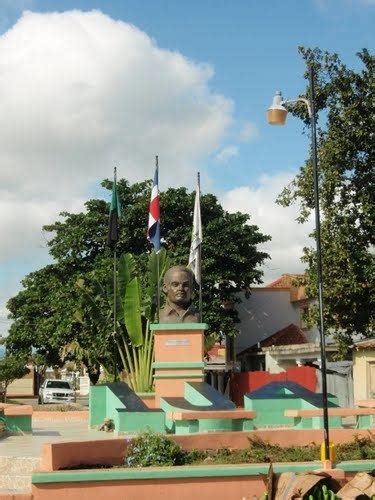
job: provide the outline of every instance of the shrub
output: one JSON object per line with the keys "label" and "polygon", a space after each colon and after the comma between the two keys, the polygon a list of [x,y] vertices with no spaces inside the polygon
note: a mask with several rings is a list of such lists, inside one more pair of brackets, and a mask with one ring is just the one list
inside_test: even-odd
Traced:
{"label": "shrub", "polygon": [[369,435],[365,437],[355,435],[352,442],[342,444],[337,446],[336,455],[336,459],[339,461],[352,460],[375,459],[375,435],[369,431]]}
{"label": "shrub", "polygon": [[249,448],[243,450],[243,455],[244,461],[253,463],[258,462],[287,462],[310,461],[319,460],[320,452],[320,447],[314,443],[304,446],[296,446],[284,447],[264,441],[257,437],[249,438]]}
{"label": "shrub", "polygon": [[147,430],[139,435],[131,441],[128,447],[126,457],[126,464],[130,467],[168,466],[177,465],[182,465],[185,461],[185,457],[186,453],[174,442],[172,440],[161,434],[156,433],[150,430]]}

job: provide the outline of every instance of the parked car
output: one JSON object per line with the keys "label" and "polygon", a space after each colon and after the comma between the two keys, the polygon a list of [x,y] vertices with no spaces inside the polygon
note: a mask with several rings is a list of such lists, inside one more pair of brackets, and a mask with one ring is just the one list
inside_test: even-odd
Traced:
{"label": "parked car", "polygon": [[65,402],[67,403],[75,401],[75,392],[68,381],[62,380],[50,379],[46,379],[42,385],[39,390],[39,395],[38,400],[39,404],[54,403],[58,403]]}

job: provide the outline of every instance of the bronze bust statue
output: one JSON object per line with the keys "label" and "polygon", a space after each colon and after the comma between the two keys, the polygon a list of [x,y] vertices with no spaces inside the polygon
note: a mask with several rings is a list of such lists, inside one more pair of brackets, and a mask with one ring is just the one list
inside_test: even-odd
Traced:
{"label": "bronze bust statue", "polygon": [[199,322],[197,310],[191,306],[194,280],[194,276],[191,270],[184,266],[174,266],[167,270],[164,276],[164,281],[163,290],[167,297],[165,307],[160,311],[159,318],[159,323],[195,323]]}

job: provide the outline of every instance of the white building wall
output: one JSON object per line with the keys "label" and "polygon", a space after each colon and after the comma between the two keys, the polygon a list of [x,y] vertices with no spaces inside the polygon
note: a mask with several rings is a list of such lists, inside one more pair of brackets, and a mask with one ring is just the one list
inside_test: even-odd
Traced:
{"label": "white building wall", "polygon": [[[293,323],[297,326],[301,328],[301,312],[298,302],[290,302],[290,291],[277,289],[271,290],[253,289],[250,296],[247,300],[244,294],[240,295],[242,302],[235,305],[241,321],[237,326],[239,332],[236,338],[236,352],[238,353],[255,344],[264,340],[278,331]],[[318,330],[315,328],[310,330],[304,329],[308,342],[314,342],[318,335]]]}
{"label": "white building wall", "polygon": [[299,326],[300,322],[299,311],[290,301],[290,294],[289,290],[269,290],[253,289],[250,296],[247,300],[244,294],[240,295],[242,302],[236,305],[241,322],[237,326],[239,333],[236,338],[236,349],[237,353],[267,338],[279,330],[293,323]]}

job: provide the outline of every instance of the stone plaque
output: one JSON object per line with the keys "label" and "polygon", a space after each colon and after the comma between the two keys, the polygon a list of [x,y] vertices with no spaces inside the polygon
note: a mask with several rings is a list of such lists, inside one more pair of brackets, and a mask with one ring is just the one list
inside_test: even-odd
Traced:
{"label": "stone plaque", "polygon": [[190,340],[188,339],[170,339],[166,341],[165,345],[169,347],[180,346],[190,346]]}

